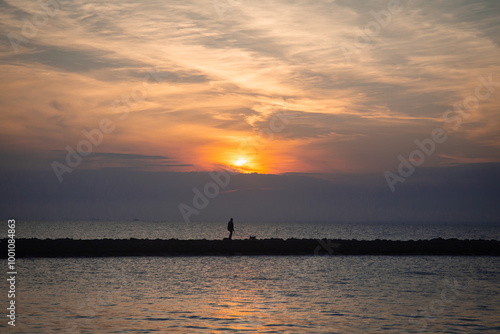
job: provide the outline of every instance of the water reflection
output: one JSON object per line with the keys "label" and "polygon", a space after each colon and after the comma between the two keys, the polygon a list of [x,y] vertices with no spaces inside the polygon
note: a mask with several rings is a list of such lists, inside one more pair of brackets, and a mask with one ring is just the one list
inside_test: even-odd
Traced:
{"label": "water reflection", "polygon": [[[120,332],[161,333],[243,333],[313,333],[336,332],[340,333],[415,332],[425,327],[427,332],[485,330],[498,330],[496,318],[500,309],[500,259],[484,257],[411,257],[343,256],[335,257],[291,256],[263,257],[202,257],[138,258],[20,259],[19,266],[24,272],[19,281],[19,326],[7,330],[17,333],[116,333]],[[455,296],[449,288],[443,293],[445,279],[451,284],[458,283]],[[0,324],[0,332],[6,329],[6,324]]]}

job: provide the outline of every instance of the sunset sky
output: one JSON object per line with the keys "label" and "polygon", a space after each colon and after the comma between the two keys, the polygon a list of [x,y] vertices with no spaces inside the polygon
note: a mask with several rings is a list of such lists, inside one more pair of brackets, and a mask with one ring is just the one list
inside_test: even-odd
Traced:
{"label": "sunset sky", "polygon": [[[420,168],[439,168],[500,162],[500,1],[336,1],[226,0],[204,1],[52,1],[44,8],[39,1],[0,1],[0,170],[5,171],[51,171],[51,182],[59,183],[53,172],[53,161],[66,165],[67,145],[75,150],[87,138],[82,131],[92,131],[105,122],[109,130],[73,170],[96,170],[115,168],[146,172],[203,172],[225,169],[246,173],[275,174],[295,173],[318,176],[375,175],[385,182],[384,171],[397,172],[400,155],[409,160],[410,153],[417,148],[415,141],[431,138],[433,129],[444,128],[448,136],[422,164]],[[74,174],[64,173],[64,182]]]}

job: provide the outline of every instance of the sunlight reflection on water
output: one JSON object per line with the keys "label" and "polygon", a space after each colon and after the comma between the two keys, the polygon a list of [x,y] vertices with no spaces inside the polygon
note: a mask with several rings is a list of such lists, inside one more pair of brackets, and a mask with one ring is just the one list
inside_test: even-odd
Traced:
{"label": "sunlight reflection on water", "polygon": [[235,256],[231,257],[172,257],[19,259],[19,274],[18,325],[13,332],[32,333],[123,333],[127,332],[150,333],[217,333],[221,332],[240,333],[362,333],[385,332],[467,332],[492,330],[498,325],[497,316],[500,310],[500,259],[492,257],[451,257],[327,256]]}

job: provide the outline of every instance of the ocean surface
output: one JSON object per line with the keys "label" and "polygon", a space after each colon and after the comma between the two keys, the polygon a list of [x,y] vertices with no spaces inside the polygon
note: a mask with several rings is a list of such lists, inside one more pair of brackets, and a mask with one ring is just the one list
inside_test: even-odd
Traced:
{"label": "ocean surface", "polygon": [[[250,236],[255,236],[259,239],[272,238],[314,238],[372,240],[378,239],[397,240],[413,240],[439,238],[477,239],[500,240],[500,223],[382,223],[260,223],[242,222],[235,220],[235,230],[233,238],[238,239],[246,239]],[[205,239],[210,240],[221,239],[228,236],[227,228],[227,222],[213,223],[203,223],[127,221],[122,222],[112,221],[57,221],[53,222],[35,221],[31,222],[17,221],[16,226],[17,238],[27,238],[54,239],[59,238],[82,239],[127,239],[131,238],[144,239]],[[1,232],[6,235],[6,230]]]}
{"label": "ocean surface", "polygon": [[[500,333],[500,257],[456,256],[174,256],[170,257],[50,258],[17,258],[16,303],[16,327],[8,326],[6,316],[0,323],[0,333]],[[262,238],[289,238],[391,239],[396,240],[442,238],[499,239],[499,225],[491,224],[399,224],[395,223],[361,224],[255,224],[236,222],[236,238],[247,238],[250,234]],[[87,239],[102,238],[219,239],[226,236],[225,223],[202,224],[135,222],[17,222],[17,238],[64,238]],[[2,280],[1,291],[8,291],[6,280]],[[2,259],[1,267],[6,269],[6,261]]]}
{"label": "ocean surface", "polygon": [[487,257],[331,256],[221,256],[213,257],[70,258],[52,259],[18,259],[17,326],[9,329],[5,317],[0,324],[0,332],[31,333],[420,333],[500,333],[500,257]]}

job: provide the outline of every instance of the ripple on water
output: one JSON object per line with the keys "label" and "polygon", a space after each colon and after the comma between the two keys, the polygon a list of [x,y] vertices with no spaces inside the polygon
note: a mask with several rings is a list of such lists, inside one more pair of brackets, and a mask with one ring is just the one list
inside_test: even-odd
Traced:
{"label": "ripple on water", "polygon": [[[33,275],[23,275],[19,290],[19,314],[24,314],[13,332],[24,333],[70,332],[97,333],[136,332],[147,333],[160,332],[183,333],[187,332],[270,333],[323,333],[417,332],[453,332],[494,331],[498,329],[498,315],[500,311],[500,281],[491,272],[499,271],[500,259],[480,257],[403,257],[377,256],[295,257],[249,256],[245,257],[192,257],[40,259],[19,259],[19,267]],[[57,289],[45,289],[45,282],[57,282]],[[197,293],[185,293],[193,286],[198,287]],[[6,327],[0,323],[2,333]]]}

